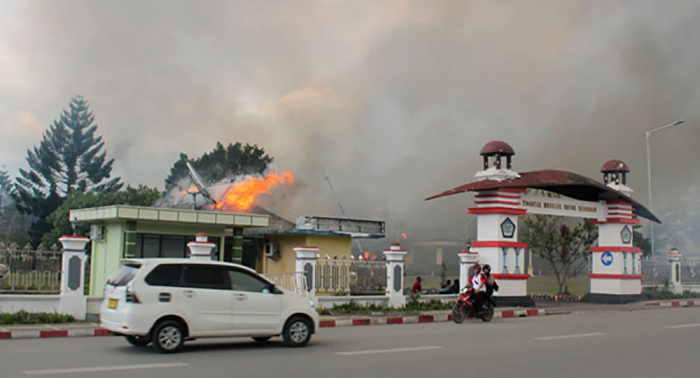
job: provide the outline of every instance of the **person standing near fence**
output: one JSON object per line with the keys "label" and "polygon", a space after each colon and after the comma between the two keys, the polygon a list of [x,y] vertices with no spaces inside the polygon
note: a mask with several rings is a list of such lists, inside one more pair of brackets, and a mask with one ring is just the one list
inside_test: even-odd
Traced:
{"label": "person standing near fence", "polygon": [[422,288],[422,278],[419,276],[418,276],[412,287],[411,292],[413,294],[418,294],[421,292]]}

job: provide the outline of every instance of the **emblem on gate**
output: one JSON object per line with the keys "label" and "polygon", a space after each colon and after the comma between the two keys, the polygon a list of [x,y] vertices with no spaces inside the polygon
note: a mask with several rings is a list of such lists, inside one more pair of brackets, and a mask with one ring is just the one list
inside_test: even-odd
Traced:
{"label": "emblem on gate", "polygon": [[621,239],[624,244],[630,244],[632,240],[632,233],[628,226],[625,225],[620,234],[621,235]]}
{"label": "emblem on gate", "polygon": [[506,218],[506,220],[502,222],[500,226],[501,228],[502,234],[504,238],[511,238],[513,237],[515,232],[516,226],[511,220],[510,218]]}

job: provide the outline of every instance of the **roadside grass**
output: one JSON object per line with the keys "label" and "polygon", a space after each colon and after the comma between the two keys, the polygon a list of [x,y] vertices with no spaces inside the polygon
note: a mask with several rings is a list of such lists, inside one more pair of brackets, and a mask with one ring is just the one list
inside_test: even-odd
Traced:
{"label": "roadside grass", "polygon": [[[533,276],[528,280],[528,284],[527,292],[530,294],[557,294],[558,290],[556,279],[554,276]],[[590,284],[590,279],[585,276],[579,276],[568,279],[569,291],[571,295],[576,296],[584,295],[589,292]]]}

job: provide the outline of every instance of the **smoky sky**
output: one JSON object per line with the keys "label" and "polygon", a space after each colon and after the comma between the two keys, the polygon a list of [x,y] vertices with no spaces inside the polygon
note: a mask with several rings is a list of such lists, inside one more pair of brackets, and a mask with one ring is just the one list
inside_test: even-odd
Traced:
{"label": "smoky sky", "polygon": [[425,197],[471,181],[481,162],[478,151],[489,140],[505,140],[515,149],[515,170],[563,169],[600,180],[599,168],[608,159],[622,159],[630,166],[629,183],[640,202],[647,204],[645,131],[684,118],[687,124],[654,135],[651,140],[654,206],[660,213],[699,184],[700,100],[700,4],[696,1],[529,1],[325,1],[206,1],[4,1],[0,6],[0,128],[3,143],[0,160],[13,175],[23,166],[26,149],[38,143],[42,132],[76,94],[83,94],[90,103],[110,157],[115,158],[114,173],[129,183],[162,186],[169,169],[181,151],[197,157],[219,142],[257,143],[275,158],[275,169],[296,171],[300,184],[269,199],[267,204],[290,218],[303,214],[342,215],[325,177],[329,178],[348,216],[387,220],[389,232],[405,232],[427,239],[462,238],[475,226],[467,212],[472,196],[464,195],[424,202]]}

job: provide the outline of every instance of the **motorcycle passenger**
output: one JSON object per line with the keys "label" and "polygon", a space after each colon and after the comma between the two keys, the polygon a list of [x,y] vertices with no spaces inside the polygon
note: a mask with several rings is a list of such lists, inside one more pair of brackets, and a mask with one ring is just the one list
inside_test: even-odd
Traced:
{"label": "motorcycle passenger", "polygon": [[473,296],[473,303],[476,314],[477,314],[481,311],[482,305],[487,297],[486,278],[481,271],[481,266],[477,264],[474,267],[474,273],[470,281],[473,288],[475,292]]}
{"label": "motorcycle passenger", "polygon": [[490,298],[493,294],[494,291],[498,291],[498,286],[494,278],[491,274],[491,269],[490,265],[486,264],[485,264],[483,268],[483,273],[481,273],[485,276],[486,280],[486,288],[487,298]]}

